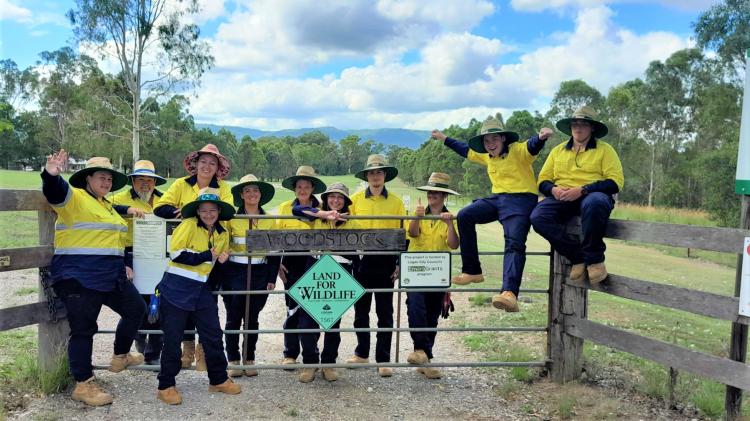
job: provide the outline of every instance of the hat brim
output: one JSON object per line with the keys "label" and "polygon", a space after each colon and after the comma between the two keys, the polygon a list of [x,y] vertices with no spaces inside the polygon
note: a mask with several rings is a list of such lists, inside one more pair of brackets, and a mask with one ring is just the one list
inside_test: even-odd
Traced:
{"label": "hat brim", "polygon": [[248,185],[257,185],[260,191],[261,197],[258,206],[262,206],[269,202],[275,196],[275,188],[271,184],[260,181],[250,181],[248,182],[240,183],[232,187],[231,190],[234,199],[234,203],[236,207],[242,206],[244,202],[241,196],[243,188]]}
{"label": "hat brim", "polygon": [[183,161],[183,167],[190,176],[197,174],[197,161],[201,154],[206,154],[211,155],[217,158],[219,163],[215,176],[220,180],[224,179],[225,177],[229,175],[231,168],[231,164],[227,158],[220,154],[204,151],[194,151],[187,154]]}
{"label": "hat brim", "polygon": [[296,175],[285,178],[282,182],[282,186],[287,189],[294,191],[294,187],[297,180],[304,179],[310,181],[313,185],[313,194],[317,194],[321,193],[325,191],[327,187],[325,183],[321,180],[316,177],[310,176],[300,176]]}
{"label": "hat brim", "polygon": [[500,135],[505,136],[505,140],[506,144],[510,144],[519,140],[519,134],[515,132],[511,131],[489,131],[489,132],[477,135],[469,139],[468,143],[470,148],[476,152],[481,153],[488,153],[484,146],[484,136],[488,134],[496,134]]}
{"label": "hat brim", "polygon": [[327,196],[332,193],[337,193],[342,195],[345,199],[345,203],[347,206],[351,206],[353,202],[351,200],[347,194],[341,191],[335,190],[331,191],[328,191],[321,194],[321,201],[325,203],[326,203],[327,199]]}
{"label": "hat brim", "polygon": [[232,219],[235,213],[235,210],[230,204],[220,200],[197,200],[187,204],[182,208],[181,213],[183,219],[193,217],[197,217],[197,209],[201,203],[214,203],[218,205],[220,210],[218,219],[221,221],[226,221]]}
{"label": "hat brim", "polygon": [[453,190],[446,188],[431,186],[425,185],[427,186],[422,186],[416,187],[417,190],[426,191],[434,191],[448,193],[448,194],[460,196],[461,195],[457,192]]}
{"label": "hat brim", "polygon": [[162,185],[168,182],[165,178],[164,178],[155,174],[132,173],[127,175],[128,181],[127,179],[127,184],[132,186],[132,179],[137,176],[154,178],[155,180],[155,185],[158,186]]}
{"label": "hat brim", "polygon": [[388,182],[396,178],[398,174],[397,168],[392,166],[377,166],[373,167],[370,167],[362,170],[355,174],[355,177],[364,181],[368,181],[366,175],[368,171],[379,169],[383,169],[385,173],[385,182]]}
{"label": "hat brim", "polygon": [[86,177],[98,171],[106,171],[112,173],[112,186],[110,191],[113,192],[118,190],[125,186],[128,182],[128,178],[124,173],[105,167],[90,167],[79,170],[69,177],[69,184],[77,188],[86,188]]}
{"label": "hat brim", "polygon": [[608,134],[608,127],[604,123],[591,119],[575,118],[572,117],[559,120],[556,124],[557,129],[568,136],[572,136],[572,131],[570,126],[572,121],[584,121],[590,123],[592,126],[592,134],[595,138],[600,139],[604,137]]}

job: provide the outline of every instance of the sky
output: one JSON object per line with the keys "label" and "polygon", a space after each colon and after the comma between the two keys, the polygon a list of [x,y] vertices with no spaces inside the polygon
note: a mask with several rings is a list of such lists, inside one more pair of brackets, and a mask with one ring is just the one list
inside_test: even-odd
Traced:
{"label": "sky", "polygon": [[[402,128],[426,130],[457,124],[464,126],[473,118],[481,119],[498,111],[508,116],[515,110],[546,111],[561,82],[581,78],[605,94],[611,87],[641,76],[651,61],[667,59],[673,52],[694,45],[692,23],[717,0],[371,0],[201,0],[202,12],[189,18],[201,27],[201,38],[209,43],[216,63],[190,94],[189,110],[196,122],[240,126],[268,130],[328,126],[344,129]],[[21,69],[36,64],[40,52],[70,46],[88,53],[86,47],[74,45],[72,29],[64,14],[76,4],[68,0],[0,0],[0,57],[13,59]],[[117,64],[105,59],[99,63],[102,68],[116,74]]]}

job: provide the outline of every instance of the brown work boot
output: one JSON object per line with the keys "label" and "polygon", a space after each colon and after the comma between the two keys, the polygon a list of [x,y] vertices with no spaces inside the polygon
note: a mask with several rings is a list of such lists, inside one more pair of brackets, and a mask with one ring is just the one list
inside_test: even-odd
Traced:
{"label": "brown work boot", "polygon": [[424,350],[418,349],[408,354],[407,358],[407,362],[411,364],[421,365],[427,363],[429,359]]}
{"label": "brown work boot", "polygon": [[391,377],[393,374],[393,368],[389,367],[379,367],[378,370],[378,375],[381,377]]}
{"label": "brown work boot", "polygon": [[353,356],[346,360],[346,363],[351,364],[364,364],[369,363],[369,359],[367,358],[363,358],[355,354]]}
{"label": "brown work boot", "polygon": [[241,393],[241,388],[239,384],[234,383],[231,379],[227,379],[224,383],[217,385],[210,385],[208,390],[211,392],[219,392],[233,395]]}
{"label": "brown work boot", "polygon": [[303,383],[309,383],[313,381],[315,377],[316,371],[317,373],[317,368],[302,368],[300,371],[299,377],[299,381]]}
{"label": "brown work boot", "polygon": [[422,374],[428,379],[440,379],[442,374],[441,373],[437,368],[427,367],[419,367],[416,371]]}
{"label": "brown work boot", "polygon": [[516,296],[513,292],[509,291],[504,291],[497,295],[493,296],[492,300],[492,304],[495,308],[509,312],[519,312],[519,308],[518,303]]}
{"label": "brown work boot", "polygon": [[72,393],[72,400],[79,401],[91,406],[101,406],[111,404],[113,401],[113,396],[110,394],[103,391],[95,381],[95,377],[92,377],[85,381],[76,383],[76,386]]}
{"label": "brown work boot", "polygon": [[[227,373],[229,377],[239,377],[243,376],[244,372],[242,369],[229,369],[228,368]],[[240,361],[231,361],[227,363],[230,365],[240,365]]]}
{"label": "brown work boot", "polygon": [[157,398],[162,401],[170,405],[178,405],[182,403],[182,397],[179,391],[177,391],[176,387],[173,386],[163,390],[158,390],[157,394]]}
{"label": "brown work boot", "polygon": [[471,274],[461,273],[459,276],[455,276],[451,279],[452,284],[461,285],[467,285],[471,283],[480,283],[484,281],[483,274]]}
{"label": "brown work boot", "polygon": [[136,352],[130,352],[126,354],[113,355],[110,363],[109,371],[116,373],[118,373],[122,371],[129,366],[138,365],[143,364],[144,360],[144,355],[140,353]]}
{"label": "brown work boot", "polygon": [[186,368],[190,368],[194,360],[195,356],[195,341],[182,341],[181,367],[181,368],[185,369]]}
{"label": "brown work boot", "polygon": [[578,264],[573,264],[569,276],[569,280],[576,282],[583,282],[585,273],[585,263],[580,263]]}
{"label": "brown work boot", "polygon": [[596,284],[606,279],[608,275],[605,264],[603,263],[599,263],[588,265],[587,270],[590,284]]}
{"label": "brown work boot", "polygon": [[[297,363],[296,359],[294,358],[288,357],[284,357],[281,362],[282,365],[293,365]],[[291,368],[289,369],[283,369],[286,371],[293,371],[295,370]]]}
{"label": "brown work boot", "polygon": [[[244,371],[244,375],[248,377],[251,377],[258,376],[258,370],[254,369],[245,369]],[[252,360],[250,360],[246,362],[246,365],[254,365],[254,361]]]}
{"label": "brown work boot", "polygon": [[207,366],[205,358],[205,354],[201,343],[197,343],[195,349],[195,359],[196,365],[195,370],[203,372],[207,371]]}
{"label": "brown work boot", "polygon": [[339,378],[337,371],[333,368],[323,368],[322,371],[323,376],[326,381],[331,382],[337,381]]}

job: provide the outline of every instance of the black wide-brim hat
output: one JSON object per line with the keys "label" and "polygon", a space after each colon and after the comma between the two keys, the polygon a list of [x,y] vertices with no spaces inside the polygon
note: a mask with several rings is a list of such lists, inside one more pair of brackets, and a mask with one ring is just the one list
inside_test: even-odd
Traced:
{"label": "black wide-brim hat", "polygon": [[468,143],[470,148],[476,152],[481,153],[488,153],[484,146],[484,136],[488,134],[497,134],[505,136],[505,143],[506,145],[516,141],[519,139],[519,134],[513,131],[506,130],[502,122],[498,119],[493,117],[488,117],[483,123],[479,134],[469,139]]}
{"label": "black wide-brim hat", "polygon": [[385,182],[388,182],[396,178],[398,174],[397,168],[388,164],[387,159],[382,154],[374,154],[369,156],[368,156],[365,168],[355,174],[355,177],[364,181],[367,181],[367,172],[371,170],[382,169],[385,173]]}
{"label": "black wide-brim hat", "polygon": [[258,206],[262,206],[269,202],[275,196],[275,188],[269,183],[257,180],[257,177],[252,174],[247,174],[240,179],[239,183],[231,188],[231,191],[233,195],[235,206],[240,206],[244,203],[241,195],[245,186],[250,185],[257,185],[260,191],[261,197]]}
{"label": "black wide-brim hat", "polygon": [[605,137],[608,132],[608,127],[602,122],[597,120],[596,113],[591,107],[584,106],[576,110],[571,117],[564,118],[556,122],[556,128],[568,136],[572,136],[571,125],[572,121],[585,121],[592,125],[592,136],[598,139]]}
{"label": "black wide-brim hat", "polygon": [[86,167],[74,173],[69,179],[69,184],[74,187],[79,188],[86,188],[86,177],[98,171],[106,171],[112,173],[112,186],[110,190],[112,192],[119,190],[128,183],[128,177],[124,174],[114,169],[114,168],[109,159],[105,157],[91,157],[86,163]]}

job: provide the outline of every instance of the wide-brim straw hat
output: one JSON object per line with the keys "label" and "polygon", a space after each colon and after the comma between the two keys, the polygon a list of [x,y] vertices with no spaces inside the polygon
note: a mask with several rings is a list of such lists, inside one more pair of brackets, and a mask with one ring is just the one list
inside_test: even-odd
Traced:
{"label": "wide-brim straw hat", "polygon": [[343,184],[337,182],[327,187],[326,191],[321,194],[321,199],[325,204],[327,199],[328,194],[333,193],[339,193],[345,198],[345,202],[347,206],[351,206],[352,202],[349,196],[349,191],[348,187]]}
{"label": "wide-brim straw hat", "polygon": [[374,154],[368,156],[366,164],[364,169],[356,173],[355,177],[367,182],[367,171],[378,169],[383,169],[385,173],[385,182],[395,179],[398,174],[397,168],[389,164],[385,156],[380,154]]}
{"label": "wide-brim straw hat", "polygon": [[313,185],[313,194],[321,193],[326,190],[326,184],[318,178],[313,167],[309,166],[299,166],[295,175],[285,178],[282,182],[282,186],[293,191],[297,180],[304,179],[310,181]]}
{"label": "wide-brim straw hat", "polygon": [[433,172],[430,176],[426,185],[422,186],[416,187],[418,190],[427,191],[433,191],[442,192],[454,195],[460,196],[460,194],[454,190],[450,189],[450,177],[448,174],[436,172]]}
{"label": "wide-brim straw hat", "polygon": [[488,153],[484,146],[484,136],[487,134],[497,134],[505,136],[505,144],[507,145],[518,140],[519,138],[519,134],[513,131],[506,130],[502,121],[490,115],[482,124],[479,134],[469,139],[468,143],[470,148],[476,152],[481,153]]}
{"label": "wide-brim straw hat", "polygon": [[193,151],[187,154],[183,161],[183,165],[187,173],[194,176],[197,172],[197,162],[201,154],[208,154],[214,156],[218,159],[218,166],[216,174],[217,179],[223,179],[228,176],[231,169],[231,164],[228,159],[221,154],[216,146],[212,144],[206,144],[204,147],[197,151]]}
{"label": "wide-brim straw hat", "polygon": [[156,174],[155,169],[153,162],[146,160],[140,160],[135,162],[132,172],[128,176],[128,184],[132,185],[132,178],[137,176],[141,176],[150,177],[155,179],[155,185],[157,186],[165,184],[167,181],[165,178]]}
{"label": "wide-brim straw hat", "polygon": [[593,108],[586,106],[582,106],[574,112],[572,116],[557,121],[556,126],[559,130],[569,136],[572,136],[571,125],[572,121],[585,121],[592,125],[592,136],[596,138],[602,138],[606,136],[608,132],[608,127],[602,122],[597,120],[597,115]]}
{"label": "wide-brim straw hat", "polygon": [[255,185],[260,189],[261,197],[258,206],[262,206],[269,202],[275,196],[275,188],[270,183],[259,181],[255,175],[251,174],[247,174],[240,179],[239,183],[232,187],[231,191],[233,195],[235,206],[241,206],[244,202],[241,196],[245,186],[250,185]]}
{"label": "wide-brim straw hat", "polygon": [[128,177],[123,173],[115,170],[109,159],[105,157],[93,157],[86,161],[86,166],[82,169],[74,173],[69,179],[70,185],[77,188],[86,188],[86,177],[98,171],[109,171],[112,175],[112,186],[110,191],[115,191],[120,189],[128,183]]}
{"label": "wide-brim straw hat", "polygon": [[230,220],[235,215],[235,209],[230,204],[223,201],[220,198],[218,189],[208,187],[200,190],[197,199],[183,206],[181,213],[183,218],[196,217],[198,208],[201,203],[216,203],[219,207],[219,220],[224,221]]}

